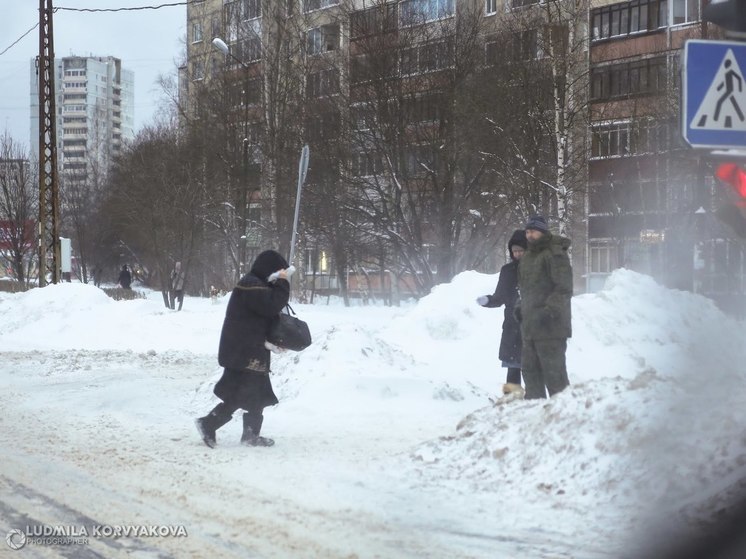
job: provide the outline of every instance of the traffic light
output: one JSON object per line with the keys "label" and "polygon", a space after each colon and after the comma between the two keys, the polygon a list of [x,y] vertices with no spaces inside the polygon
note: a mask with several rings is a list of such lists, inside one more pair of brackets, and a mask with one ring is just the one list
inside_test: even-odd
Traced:
{"label": "traffic light", "polygon": [[730,203],[724,205],[718,210],[717,214],[720,219],[734,230],[739,237],[746,239],[746,171],[740,164],[728,162],[719,164],[714,175],[729,187],[727,194]]}
{"label": "traffic light", "polygon": [[704,20],[715,24],[729,31],[746,32],[746,3],[742,0],[713,0],[704,7],[702,14]]}
{"label": "traffic light", "polygon": [[730,186],[732,191],[731,198],[735,206],[746,208],[746,171],[738,163],[721,163],[717,168],[715,174],[718,179]]}

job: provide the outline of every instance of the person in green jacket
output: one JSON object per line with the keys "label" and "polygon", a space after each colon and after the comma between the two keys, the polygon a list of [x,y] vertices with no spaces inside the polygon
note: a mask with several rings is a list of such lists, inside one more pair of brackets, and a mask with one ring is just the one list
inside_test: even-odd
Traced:
{"label": "person in green jacket", "polygon": [[518,269],[518,282],[520,301],[516,308],[516,317],[521,324],[523,347],[521,360],[526,399],[546,398],[546,391],[550,396],[561,391],[569,385],[565,357],[567,340],[571,335],[571,299],[573,292],[573,275],[568,253],[570,239],[550,233],[546,220],[541,216],[531,216],[525,226],[528,249],[520,261]]}

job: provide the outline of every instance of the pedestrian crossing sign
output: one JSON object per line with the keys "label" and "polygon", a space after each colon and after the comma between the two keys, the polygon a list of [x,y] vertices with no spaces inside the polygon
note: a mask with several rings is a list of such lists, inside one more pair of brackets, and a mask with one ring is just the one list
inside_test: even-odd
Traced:
{"label": "pedestrian crossing sign", "polygon": [[687,143],[694,148],[725,149],[746,149],[746,77],[743,73],[746,69],[746,43],[718,41],[690,40],[685,43],[683,54],[682,73],[682,101],[681,105],[682,125],[682,134]]}

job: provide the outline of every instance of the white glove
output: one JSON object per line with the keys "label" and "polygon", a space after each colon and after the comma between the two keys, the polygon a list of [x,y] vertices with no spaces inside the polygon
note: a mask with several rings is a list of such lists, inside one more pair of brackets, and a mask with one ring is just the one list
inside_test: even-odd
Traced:
{"label": "white glove", "polygon": [[[269,275],[266,282],[273,283],[279,278],[281,270],[279,270]],[[285,271],[288,281],[292,275],[296,270],[295,266],[290,265]]]}
{"label": "white glove", "polygon": [[488,296],[481,296],[476,299],[477,304],[481,305],[479,306],[485,306],[487,303],[488,305],[489,300]]}
{"label": "white glove", "polygon": [[264,345],[266,346],[264,347],[274,353],[282,353],[286,351],[284,348],[281,348],[267,341],[265,341]]}

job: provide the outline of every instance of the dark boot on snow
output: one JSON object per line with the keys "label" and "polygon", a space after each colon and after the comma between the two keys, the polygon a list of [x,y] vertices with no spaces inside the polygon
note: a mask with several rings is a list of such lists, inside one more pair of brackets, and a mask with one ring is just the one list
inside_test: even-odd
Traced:
{"label": "dark boot on snow", "polygon": [[243,431],[241,439],[241,444],[248,446],[259,446],[268,447],[274,445],[274,440],[270,438],[258,436],[259,435],[263,421],[263,415],[254,413],[245,413],[243,416]]}
{"label": "dark boot on snow", "polygon": [[203,417],[195,419],[195,425],[204,443],[211,448],[215,448],[216,444],[216,431],[231,420],[232,414],[228,413],[225,408],[225,404],[220,403],[209,414]]}

